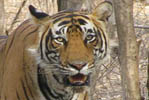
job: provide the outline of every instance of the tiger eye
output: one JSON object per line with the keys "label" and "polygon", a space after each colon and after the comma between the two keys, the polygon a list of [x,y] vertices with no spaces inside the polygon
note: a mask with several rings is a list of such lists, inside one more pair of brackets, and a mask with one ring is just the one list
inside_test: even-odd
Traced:
{"label": "tiger eye", "polygon": [[94,36],[93,35],[89,35],[85,38],[88,40],[90,40],[94,38]]}
{"label": "tiger eye", "polygon": [[56,41],[63,42],[64,39],[61,37],[59,37],[55,39],[58,40]]}

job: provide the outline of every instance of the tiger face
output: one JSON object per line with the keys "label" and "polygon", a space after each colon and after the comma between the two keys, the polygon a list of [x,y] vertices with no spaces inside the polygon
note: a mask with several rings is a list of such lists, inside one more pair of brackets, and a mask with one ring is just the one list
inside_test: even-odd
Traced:
{"label": "tiger face", "polygon": [[94,67],[95,55],[97,56],[94,51],[95,47],[99,44],[99,45],[102,44],[97,41],[100,41],[96,35],[95,28],[94,30],[95,26],[87,21],[90,19],[85,19],[85,17],[76,16],[72,17],[71,18],[72,14],[71,14],[67,16],[69,17],[70,16],[68,19],[61,22],[58,22],[54,24],[52,29],[51,30],[52,37],[51,42],[51,49],[54,49],[55,53],[54,56],[58,55],[60,55],[56,58],[54,57],[54,59],[50,58],[48,59],[50,59],[55,63],[59,62],[60,67],[63,68],[62,74],[66,75],[68,77],[64,77],[67,79],[64,79],[67,85],[80,86],[84,85],[88,85],[89,74],[92,72],[90,70]]}
{"label": "tiger face", "polygon": [[39,12],[32,6],[29,7],[34,23],[38,24],[41,28],[39,34],[39,41],[35,47],[34,49],[36,55],[38,55],[37,63],[38,63],[40,69],[44,70],[45,73],[47,69],[51,71],[48,72],[52,73],[52,74],[57,81],[67,87],[71,87],[74,89],[72,90],[81,91],[79,90],[83,91],[86,89],[83,87],[89,87],[90,85],[90,78],[96,66],[97,61],[98,62],[102,62],[102,61],[105,57],[107,55],[108,49],[108,37],[106,33],[106,24],[107,18],[111,15],[112,9],[111,4],[105,2],[101,4],[92,12],[93,13],[88,14],[84,12],[72,12],[66,11],[58,13],[52,16],[49,16],[49,15],[42,12]]}

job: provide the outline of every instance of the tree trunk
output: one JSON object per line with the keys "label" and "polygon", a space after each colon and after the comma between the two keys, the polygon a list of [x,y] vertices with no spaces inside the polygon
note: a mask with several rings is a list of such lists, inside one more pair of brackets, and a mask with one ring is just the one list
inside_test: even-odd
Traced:
{"label": "tree trunk", "polygon": [[146,0],[146,5],[149,5],[149,0]]}
{"label": "tree trunk", "polygon": [[121,68],[122,85],[123,89],[123,100],[141,100],[139,87],[138,62],[138,49],[135,32],[134,33],[133,20],[133,0],[113,0],[114,2],[115,13],[117,26],[119,42],[119,57]]}
{"label": "tree trunk", "polygon": [[149,50],[147,54],[148,54],[148,59],[147,72],[147,82],[146,87],[147,85],[147,92],[148,90],[147,94],[147,98],[149,98]]}
{"label": "tree trunk", "polygon": [[0,0],[0,35],[4,35],[4,0]]}
{"label": "tree trunk", "polygon": [[85,0],[57,0],[58,4],[57,2],[58,6],[58,11],[69,9],[70,11],[70,9],[73,10],[78,10],[82,7],[82,3],[83,4]]}

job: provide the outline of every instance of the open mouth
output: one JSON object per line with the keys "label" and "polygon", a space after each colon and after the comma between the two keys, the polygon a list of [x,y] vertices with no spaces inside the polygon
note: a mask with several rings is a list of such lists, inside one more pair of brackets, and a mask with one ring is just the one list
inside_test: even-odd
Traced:
{"label": "open mouth", "polygon": [[76,86],[84,86],[89,85],[89,75],[77,74],[72,76],[67,76],[65,79],[65,81],[67,85]]}

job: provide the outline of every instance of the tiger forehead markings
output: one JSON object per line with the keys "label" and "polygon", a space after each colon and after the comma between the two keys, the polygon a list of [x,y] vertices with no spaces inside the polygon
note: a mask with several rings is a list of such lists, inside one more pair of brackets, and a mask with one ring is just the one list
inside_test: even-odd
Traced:
{"label": "tiger forehead markings", "polygon": [[[71,14],[71,13],[65,16],[63,16],[55,20],[52,22],[55,24],[51,25],[53,27],[50,27],[50,33],[53,36],[51,37],[56,39],[56,38],[60,40],[61,38],[61,41],[64,41],[62,42],[58,42],[60,41],[55,40],[55,45],[54,44],[52,45],[56,47],[59,44],[64,46],[67,42],[67,46],[70,42],[71,44],[72,46],[70,48],[72,47],[73,49],[72,48],[73,52],[77,46],[78,48],[77,48],[79,51],[80,53],[73,53],[76,54],[81,54],[81,51],[79,50],[84,49],[83,48],[78,49],[79,47],[81,47],[81,42],[87,42],[88,43],[89,43],[89,40],[88,42],[86,38],[87,36],[90,37],[94,37],[90,41],[91,42],[94,42],[94,45],[98,45],[96,44],[98,40],[94,38],[97,36],[98,38],[99,36],[98,41],[100,44],[98,46],[100,47],[96,47],[95,51],[94,49],[94,54],[97,55],[98,55],[99,50],[97,49],[100,49],[100,51],[104,51],[103,49],[104,48],[104,44],[102,43],[100,43],[100,37],[105,38],[102,34],[98,28],[98,31],[96,27],[90,18],[84,15],[85,16],[83,16],[76,14]],[[72,36],[76,36],[74,35],[78,36],[77,35],[80,37],[73,37],[74,40],[72,42],[69,40],[72,40]],[[78,40],[82,41],[77,43],[80,45],[76,46],[78,45],[72,45],[73,44],[78,42],[76,41],[80,41]],[[66,17],[66,19],[65,20],[61,18]],[[51,55],[54,56],[53,52]],[[96,40],[96,41],[94,41],[92,40]],[[99,46],[103,46],[103,48],[102,47]],[[106,49],[105,52],[106,54]],[[57,22],[57,20],[59,21]],[[49,38],[48,36],[47,38]],[[83,51],[85,50],[81,50]],[[58,53],[57,55],[59,55]],[[59,20],[58,19],[59,19],[61,20]],[[78,39],[79,38],[81,39]],[[84,43],[83,44],[84,46]],[[104,56],[104,53],[103,54]]]}
{"label": "tiger forehead markings", "polygon": [[73,25],[76,26],[74,25],[78,25],[82,30],[81,29],[82,33],[83,39],[85,39],[85,36],[89,33],[86,31],[90,31],[94,30],[95,26],[94,27],[93,23],[89,22],[92,21],[88,18],[90,17],[84,16],[79,15],[81,16],[77,15],[79,16],[73,16],[73,14],[68,15],[65,17],[70,17],[65,19],[65,20],[62,19],[58,21],[61,21],[56,23],[55,21],[53,28],[53,33],[56,33],[53,35],[57,36],[57,34],[61,34],[67,41],[67,37],[66,36],[68,35],[66,35],[68,27],[69,27]]}
{"label": "tiger forehead markings", "polygon": [[[86,44],[84,42],[87,35],[92,35],[92,36],[96,35],[97,31],[95,30],[95,26],[93,25],[94,24],[88,21],[90,19],[86,16],[85,18],[83,17],[78,16],[80,15],[76,16],[72,16],[72,14],[65,16],[68,17],[68,16],[71,17],[64,20],[63,19],[56,23],[54,23],[53,27],[51,29],[52,34],[51,32],[53,38],[61,38],[61,39],[63,38],[65,42],[60,42],[55,40],[56,43],[64,46],[67,42],[67,46],[69,47],[63,47],[66,48],[71,49],[72,46],[73,49],[71,50],[75,50],[75,48],[78,47],[77,49],[78,49],[80,53],[79,52],[80,55],[81,54],[81,50],[84,51],[83,48],[79,48],[81,44],[82,41],[82,45]],[[77,54],[78,54],[77,52],[75,53],[74,51],[74,53]],[[77,42],[78,42],[78,46],[77,46]],[[71,52],[72,54],[73,52]]]}
{"label": "tiger forehead markings", "polygon": [[5,46],[1,49],[0,56],[0,74],[0,100],[92,100],[91,90],[96,80],[95,72],[97,67],[103,62],[105,58],[108,54],[108,35],[106,31],[107,18],[111,15],[112,9],[112,5],[108,2],[104,2],[100,4],[90,13],[76,11],[74,12],[66,11],[60,12],[54,15],[50,16],[46,13],[37,11],[33,6],[29,5],[29,10],[32,18],[22,23],[8,38]]}

